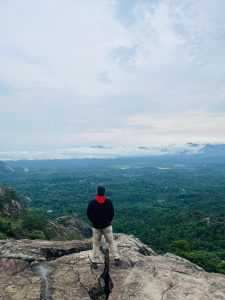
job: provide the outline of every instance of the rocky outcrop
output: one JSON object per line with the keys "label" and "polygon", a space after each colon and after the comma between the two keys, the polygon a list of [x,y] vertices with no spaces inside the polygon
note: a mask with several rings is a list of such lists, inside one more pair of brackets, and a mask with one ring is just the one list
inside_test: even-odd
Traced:
{"label": "rocky outcrop", "polygon": [[26,214],[26,210],[22,205],[17,199],[13,199],[13,194],[9,188],[1,187],[0,188],[0,196],[7,199],[4,199],[1,206],[0,214],[1,214],[6,217],[12,219],[16,219],[16,218],[24,216]]}
{"label": "rocky outcrop", "polygon": [[30,263],[36,261],[50,261],[62,256],[83,251],[90,250],[92,246],[91,240],[87,240],[61,241],[34,240],[22,239],[20,240],[0,240],[0,258],[7,258],[18,259],[26,261]]}
{"label": "rocky outcrop", "polygon": [[81,234],[85,237],[90,237],[92,233],[92,231],[90,227],[83,221],[77,217],[77,215],[73,216],[63,216],[56,219],[56,222],[61,225],[65,227],[63,228],[77,228]]}
{"label": "rocky outcrop", "polygon": [[115,266],[113,259],[109,263],[109,275],[105,262],[105,258],[103,254],[97,270],[91,269],[91,260],[92,254],[90,240],[65,242],[41,241],[31,241],[27,240],[15,241],[8,240],[0,242],[1,259],[0,270],[0,300],[41,299],[70,300],[105,299],[106,286],[111,282],[111,288],[108,299],[115,300],[125,299],[152,300],[200,300],[225,299],[225,276],[213,273],[207,273],[201,268],[184,259],[169,253],[165,255],[157,255],[149,248],[133,237],[118,233],[115,237],[121,259],[121,266]]}
{"label": "rocky outcrop", "polygon": [[[88,238],[90,237],[92,232],[91,228],[74,214],[75,215],[62,216],[54,220],[49,220],[43,230],[34,230],[32,227],[32,219],[31,222],[31,226],[27,226],[24,232],[22,227],[16,231],[17,235],[13,235],[13,237],[24,238],[38,236],[42,238],[46,238],[52,240],[68,240]],[[18,218],[30,217],[40,217],[34,214],[30,214],[28,210],[21,203],[19,198],[14,190],[8,187],[4,186],[0,186],[0,216],[13,223]]]}
{"label": "rocky outcrop", "polygon": [[203,223],[204,222],[209,226],[216,226],[214,227],[218,228],[222,230],[225,230],[225,219],[224,217],[211,215],[210,216],[203,219]]}
{"label": "rocky outcrop", "polygon": [[11,219],[15,219],[24,216],[26,214],[26,210],[25,209],[20,202],[12,199],[5,203],[2,208],[2,212],[4,216],[9,218]]}
{"label": "rocky outcrop", "polygon": [[51,236],[51,239],[56,240],[57,240],[68,239],[66,240],[77,238],[81,238],[85,237],[86,238],[91,237],[91,233],[92,233],[91,229],[87,224],[77,217],[75,216],[63,216],[58,218],[54,221],[48,221],[47,225],[46,229],[47,228]]}

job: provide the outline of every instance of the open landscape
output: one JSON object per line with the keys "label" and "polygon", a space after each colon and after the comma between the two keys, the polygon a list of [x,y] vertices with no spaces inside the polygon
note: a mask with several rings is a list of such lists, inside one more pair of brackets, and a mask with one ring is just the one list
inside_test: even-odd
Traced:
{"label": "open landscape", "polygon": [[[197,0],[79,0],[73,1],[51,0],[0,0],[0,300],[64,300],[172,300],[225,300],[225,40],[225,1]],[[105,239],[99,240],[105,232]]]}
{"label": "open landscape", "polygon": [[75,216],[88,223],[86,215],[86,208],[88,203],[95,195],[97,186],[102,183],[106,188],[106,194],[113,201],[115,208],[114,231],[134,235],[149,246],[159,253],[173,252],[187,258],[210,271],[225,273],[225,159],[223,155],[218,155],[218,147],[214,146],[217,152],[209,154],[184,155],[179,155],[155,157],[99,159],[61,160],[5,161],[5,169],[1,171],[1,184],[5,184],[13,188],[19,196],[20,200],[30,211],[51,221],[64,215]]}

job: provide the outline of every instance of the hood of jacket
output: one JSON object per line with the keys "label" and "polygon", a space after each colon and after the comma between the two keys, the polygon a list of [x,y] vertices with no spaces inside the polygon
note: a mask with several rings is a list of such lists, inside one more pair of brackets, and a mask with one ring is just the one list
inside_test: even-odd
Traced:
{"label": "hood of jacket", "polygon": [[99,204],[103,204],[106,200],[107,197],[105,196],[96,196],[95,199]]}

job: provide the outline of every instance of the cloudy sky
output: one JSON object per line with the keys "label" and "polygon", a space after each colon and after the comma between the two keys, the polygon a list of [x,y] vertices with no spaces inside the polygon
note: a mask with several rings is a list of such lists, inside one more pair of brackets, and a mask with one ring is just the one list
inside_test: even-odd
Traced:
{"label": "cloudy sky", "polygon": [[94,145],[117,146],[143,146],[177,144],[192,142],[202,143],[211,142],[225,143],[225,0],[54,0],[0,0],[0,152],[17,151],[49,151]]}

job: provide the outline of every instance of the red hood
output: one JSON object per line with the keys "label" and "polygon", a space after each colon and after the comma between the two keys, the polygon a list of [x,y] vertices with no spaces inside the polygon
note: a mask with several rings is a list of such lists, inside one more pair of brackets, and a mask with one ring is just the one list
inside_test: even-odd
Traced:
{"label": "red hood", "polygon": [[99,204],[103,204],[105,202],[106,198],[105,196],[96,196],[95,200],[96,198],[96,200]]}

